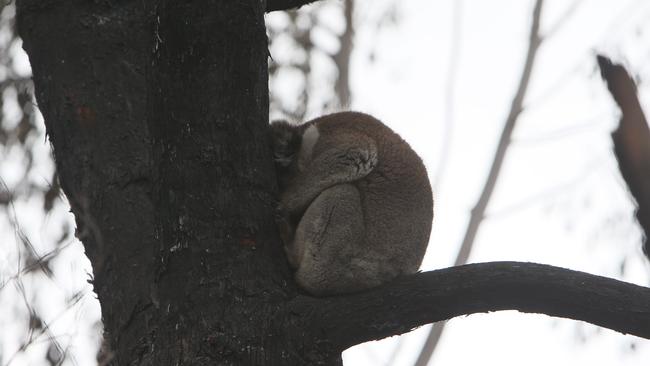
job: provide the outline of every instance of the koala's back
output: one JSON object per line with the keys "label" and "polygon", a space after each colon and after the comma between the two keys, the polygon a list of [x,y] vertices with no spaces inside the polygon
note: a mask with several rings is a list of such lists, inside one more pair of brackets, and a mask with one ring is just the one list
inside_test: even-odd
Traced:
{"label": "koala's back", "polygon": [[310,122],[317,127],[319,134],[318,141],[313,148],[313,155],[317,156],[322,146],[331,146],[331,140],[337,140],[337,135],[351,132],[366,135],[375,141],[377,149],[377,165],[367,176],[353,183],[358,187],[363,208],[367,242],[362,244],[368,248],[360,248],[361,252],[366,251],[367,255],[386,260],[401,273],[414,273],[419,267],[428,243],[433,216],[433,201],[431,189],[426,170],[420,158],[401,137],[374,117],[362,113],[350,112],[343,112],[321,117]]}

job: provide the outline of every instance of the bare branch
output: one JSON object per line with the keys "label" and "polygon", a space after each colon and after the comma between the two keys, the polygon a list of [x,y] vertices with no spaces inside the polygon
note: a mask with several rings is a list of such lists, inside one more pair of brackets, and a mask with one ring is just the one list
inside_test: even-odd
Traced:
{"label": "bare branch", "polygon": [[580,6],[584,0],[574,0],[568,7],[559,19],[555,21],[555,22],[550,28],[545,35],[546,38],[549,38],[556,34],[568,21],[575,13]]}
{"label": "bare branch", "polygon": [[14,86],[18,88],[23,88],[27,87],[31,85],[32,81],[31,77],[10,77],[12,78],[7,78],[1,81],[0,84],[0,90],[4,90],[6,88],[10,86]]}
{"label": "bare branch", "polygon": [[[523,70],[517,90],[511,104],[510,110],[501,134],[489,173],[482,192],[476,204],[472,210],[467,229],[455,261],[456,266],[467,263],[479,228],[485,215],[488,204],[496,185],[505,157],[508,148],[510,144],[513,131],[519,116],[523,108],[523,103],[531,76],[534,63],[538,49],[542,42],[539,32],[541,13],[543,0],[537,0],[533,9],[532,20],[529,38],[529,44]],[[414,366],[422,366],[427,365],[444,331],[445,322],[433,326]]]}
{"label": "bare branch", "polygon": [[496,183],[502,167],[507,150],[511,141],[511,137],[515,126],[523,106],[523,102],[531,76],[535,58],[539,47],[541,44],[541,39],[539,35],[539,28],[541,11],[543,0],[537,0],[534,9],[528,49],[526,59],[517,91],[512,101],[510,111],[505,124],[498,144],[496,153],[483,190],[475,206],[472,210],[469,224],[458,255],[455,265],[463,264],[467,262],[472,245],[492,194],[496,186]]}
{"label": "bare branch", "polygon": [[339,38],[340,46],[338,52],[332,57],[337,66],[338,74],[337,79],[334,86],[338,100],[339,107],[345,109],[349,109],[351,102],[350,77],[349,78],[350,65],[350,61],[353,49],[355,27],[354,24],[354,8],[355,4],[354,0],[344,0],[343,5],[343,9],[346,28],[344,32]]}
{"label": "bare branch", "polygon": [[295,299],[292,314],[310,313],[316,329],[321,329],[323,338],[336,342],[333,346],[343,350],[357,344],[405,333],[425,324],[449,319],[462,315],[503,310],[516,310],[527,313],[537,313],[584,321],[620,332],[650,339],[650,288],[640,286],[604,277],[542,264],[515,262],[491,262],[454,267],[407,276],[366,292],[345,296],[321,299],[302,297]]}
{"label": "bare branch", "polygon": [[267,0],[267,4],[266,9],[267,12],[282,10],[288,10],[298,8],[305,5],[318,1],[316,0]]}
{"label": "bare branch", "polygon": [[622,65],[614,64],[606,57],[598,55],[597,59],[603,79],[607,82],[608,89],[621,110],[622,116],[618,127],[612,134],[615,155],[619,165],[619,169],[628,187],[638,206],[636,217],[645,234],[644,249],[646,255],[650,260],[649,236],[650,238],[650,129],[637,95],[637,89],[634,81]]}
{"label": "bare branch", "polygon": [[437,192],[442,182],[443,173],[445,172],[449,158],[453,136],[453,131],[455,116],[455,108],[454,108],[458,70],[460,63],[460,56],[462,36],[462,20],[463,0],[458,0],[453,2],[452,17],[452,29],[451,34],[449,64],[446,75],[444,98],[444,121],[440,152],[436,169],[433,175],[433,191]]}
{"label": "bare branch", "polygon": [[[454,118],[455,118],[454,102],[456,85],[456,80],[461,50],[462,12],[463,2],[460,0],[454,1],[451,38],[450,61],[446,80],[444,129],[441,149],[436,170],[433,176],[433,191],[437,192],[442,183],[442,178],[447,166],[453,137]],[[427,366],[440,340],[444,330],[445,322],[441,322],[436,324],[433,324],[416,360],[414,366]]]}

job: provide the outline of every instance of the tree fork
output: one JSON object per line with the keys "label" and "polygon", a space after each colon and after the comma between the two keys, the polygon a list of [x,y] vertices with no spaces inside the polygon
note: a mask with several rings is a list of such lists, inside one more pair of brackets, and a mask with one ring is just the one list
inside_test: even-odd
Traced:
{"label": "tree fork", "polygon": [[264,3],[251,0],[219,2],[205,0],[192,2],[156,1],[17,0],[18,29],[31,62],[37,98],[54,151],[61,184],[70,202],[77,221],[78,233],[94,268],[94,286],[100,300],[106,337],[114,351],[112,364],[169,365],[256,365],[341,364],[340,351],[359,342],[402,333],[422,324],[476,311],[516,309],[584,320],[649,338],[650,289],[595,276],[535,264],[505,263],[466,266],[412,275],[360,294],[320,299],[299,295],[293,283],[273,219],[277,190],[268,136],[267,43],[263,21]]}

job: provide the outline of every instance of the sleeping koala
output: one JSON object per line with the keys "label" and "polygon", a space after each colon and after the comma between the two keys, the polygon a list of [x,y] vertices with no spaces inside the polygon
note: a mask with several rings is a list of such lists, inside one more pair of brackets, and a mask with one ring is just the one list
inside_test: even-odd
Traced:
{"label": "sleeping koala", "polygon": [[277,222],[290,265],[296,270],[295,278],[300,287],[313,295],[322,296],[354,292],[379,285],[401,275],[418,271],[428,243],[433,216],[433,204],[432,193],[426,170],[421,160],[405,141],[381,122],[369,115],[353,112],[341,112],[320,117],[300,125],[293,125],[283,121],[276,121],[271,124],[273,150],[281,196],[278,211]]}

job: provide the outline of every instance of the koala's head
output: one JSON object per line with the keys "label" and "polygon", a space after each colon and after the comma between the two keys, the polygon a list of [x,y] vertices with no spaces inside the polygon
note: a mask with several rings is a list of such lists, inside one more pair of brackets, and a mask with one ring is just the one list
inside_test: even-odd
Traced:
{"label": "koala's head", "polygon": [[271,123],[271,134],[274,159],[276,165],[283,167],[288,167],[296,158],[300,148],[302,136],[301,130],[299,126],[290,123],[284,120],[278,120]]}
{"label": "koala's head", "polygon": [[271,136],[273,153],[273,157],[275,164],[278,177],[278,182],[281,190],[284,189],[295,172],[297,168],[297,160],[301,145],[303,128],[299,125],[295,125],[283,120],[278,120],[271,123]]}

